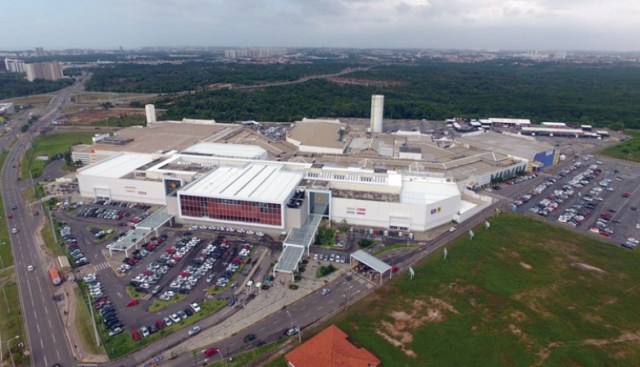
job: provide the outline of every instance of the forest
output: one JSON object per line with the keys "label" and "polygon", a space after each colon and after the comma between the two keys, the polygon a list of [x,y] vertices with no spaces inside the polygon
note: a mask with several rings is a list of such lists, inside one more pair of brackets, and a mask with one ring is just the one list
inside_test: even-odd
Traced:
{"label": "forest", "polygon": [[63,79],[56,81],[50,81],[39,79],[37,79],[32,82],[26,81],[24,74],[18,73],[0,73],[0,100],[3,99],[11,98],[36,94],[40,94],[58,90],[74,83],[71,79]]}
{"label": "forest", "polygon": [[189,90],[194,92],[181,96],[165,96],[159,103],[159,108],[168,108],[166,118],[179,119],[184,117],[211,118],[222,122],[253,119],[260,121],[291,121],[304,117],[368,117],[370,112],[370,94],[377,93],[385,95],[385,118],[442,120],[453,116],[472,118],[497,117],[531,118],[533,122],[560,121],[618,128],[640,128],[640,68],[632,64],[608,64],[586,65],[555,62],[541,63],[493,62],[461,64],[429,61],[415,64],[380,65],[370,70],[346,75],[344,79],[387,82],[368,86],[363,83],[336,83],[326,80],[314,80],[303,83],[249,90],[205,90],[202,86],[212,83],[226,83],[248,85],[274,81],[294,80],[304,75],[334,72],[351,65],[333,62],[297,65],[207,64],[160,65],[155,67],[131,65],[97,70],[90,84],[90,89],[103,91],[170,92]]}
{"label": "forest", "polygon": [[267,82],[296,80],[304,76],[335,73],[352,65],[344,63],[334,63],[292,64],[287,65],[277,64],[256,64],[191,62],[177,65],[171,64],[148,65],[128,64],[119,64],[94,70],[94,75],[86,86],[86,90],[116,92],[157,93],[171,93],[187,91],[200,91],[213,84],[253,85]]}

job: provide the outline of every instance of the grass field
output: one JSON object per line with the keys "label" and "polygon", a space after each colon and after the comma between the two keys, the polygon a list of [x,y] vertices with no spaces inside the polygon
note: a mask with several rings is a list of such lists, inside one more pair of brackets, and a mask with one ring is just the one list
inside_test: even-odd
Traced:
{"label": "grass field", "polygon": [[53,95],[50,95],[45,94],[41,95],[37,95],[24,97],[20,97],[8,100],[11,102],[15,105],[28,104],[34,104],[32,105],[41,104],[48,104],[53,97]]}
{"label": "grass field", "polygon": [[[21,166],[20,176],[20,180],[29,179],[29,168],[34,178],[41,175],[46,165],[52,161],[53,157],[57,154],[63,154],[71,149],[71,146],[82,143],[91,143],[91,138],[94,133],[80,132],[75,132],[71,133],[65,133],[42,136],[37,137],[34,141],[31,148],[27,151],[25,158]],[[47,155],[50,161],[39,161],[34,158],[40,155]]]}
{"label": "grass field", "polygon": [[[61,243],[56,242],[51,224],[47,217],[45,224],[41,230],[41,235],[46,247],[56,256],[64,256],[65,254],[64,248],[59,244]],[[47,213],[44,214],[47,215]]]}
{"label": "grass field", "polygon": [[448,247],[448,258],[444,260],[441,253],[418,266],[414,265],[416,276],[412,281],[405,272],[333,321],[351,336],[353,342],[374,352],[385,366],[639,366],[640,360],[640,254],[591,239],[526,217],[506,215],[492,220],[490,232],[476,227],[473,242],[464,235]]}
{"label": "grass field", "polygon": [[601,154],[612,157],[622,159],[638,162],[640,162],[640,131],[628,130],[624,132],[628,137],[628,139],[618,144],[605,149],[600,152]]}
{"label": "grass field", "polygon": [[[104,350],[96,343],[95,333],[91,319],[91,315],[86,303],[84,302],[78,302],[76,309],[75,322],[84,350],[94,355],[103,354]],[[75,290],[77,300],[81,300],[82,295],[78,289]]]}

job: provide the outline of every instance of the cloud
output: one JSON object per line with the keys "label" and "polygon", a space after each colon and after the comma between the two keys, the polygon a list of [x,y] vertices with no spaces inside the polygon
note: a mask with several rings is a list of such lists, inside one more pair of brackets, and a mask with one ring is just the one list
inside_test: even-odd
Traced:
{"label": "cloud", "polygon": [[[13,35],[4,39],[5,47],[28,48],[37,46],[54,47],[102,47],[122,45],[129,47],[151,45],[290,46],[497,48],[526,49],[536,48],[559,49],[640,49],[640,42],[636,41],[634,35],[640,33],[640,2],[635,0],[331,0],[59,0],[50,3],[39,0],[22,0],[5,3],[3,10],[12,15],[0,22],[0,33]],[[25,28],[23,24],[29,24],[29,31],[17,32],[12,30]]]}

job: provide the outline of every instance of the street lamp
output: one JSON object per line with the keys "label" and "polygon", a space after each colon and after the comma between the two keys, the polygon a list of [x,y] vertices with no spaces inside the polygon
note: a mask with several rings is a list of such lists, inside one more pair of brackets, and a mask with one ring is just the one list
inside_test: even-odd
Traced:
{"label": "street lamp", "polygon": [[7,339],[6,345],[7,343],[7,348],[9,351],[12,363],[12,366],[15,367],[15,363],[13,358],[13,354],[10,347],[10,342],[14,340],[19,338],[21,336],[17,335],[16,336],[8,340]]}
{"label": "street lamp", "polygon": [[[289,317],[291,322],[290,330],[292,327],[293,329],[293,319],[291,314],[287,308],[285,311]],[[299,327],[298,329],[298,334],[299,344],[301,344],[301,331]]]}

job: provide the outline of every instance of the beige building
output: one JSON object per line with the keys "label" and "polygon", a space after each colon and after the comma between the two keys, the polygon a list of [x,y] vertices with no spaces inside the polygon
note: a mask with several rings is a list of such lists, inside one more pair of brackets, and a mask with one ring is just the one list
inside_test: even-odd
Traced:
{"label": "beige building", "polygon": [[25,71],[27,75],[27,81],[33,81],[36,79],[42,79],[54,81],[63,78],[63,73],[62,68],[59,62],[56,61],[52,62],[37,63],[29,64],[25,64]]}

